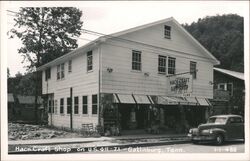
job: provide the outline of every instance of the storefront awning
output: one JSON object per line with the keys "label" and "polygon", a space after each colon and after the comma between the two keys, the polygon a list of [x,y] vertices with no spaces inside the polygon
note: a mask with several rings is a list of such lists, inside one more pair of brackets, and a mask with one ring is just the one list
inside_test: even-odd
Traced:
{"label": "storefront awning", "polygon": [[185,97],[185,98],[188,102],[189,105],[198,105],[199,104],[196,99],[195,97]]}
{"label": "storefront awning", "polygon": [[149,99],[146,95],[133,95],[135,99],[137,104],[151,104],[150,100]]}
{"label": "storefront awning", "polygon": [[118,103],[131,104],[135,104],[134,98],[133,98],[131,94],[114,94],[114,103]]}
{"label": "storefront awning", "polygon": [[166,105],[174,105],[178,104],[178,101],[175,99],[165,96],[158,96],[157,99],[158,97],[157,102],[157,104]]}
{"label": "storefront awning", "polygon": [[202,106],[210,106],[209,101],[205,98],[195,98],[197,99],[199,104]]}
{"label": "storefront awning", "polygon": [[195,97],[182,97],[166,96],[159,96],[157,97],[158,99],[157,103],[159,104],[166,105],[179,105],[177,104],[184,105],[190,105],[194,106],[199,105],[199,104]]}

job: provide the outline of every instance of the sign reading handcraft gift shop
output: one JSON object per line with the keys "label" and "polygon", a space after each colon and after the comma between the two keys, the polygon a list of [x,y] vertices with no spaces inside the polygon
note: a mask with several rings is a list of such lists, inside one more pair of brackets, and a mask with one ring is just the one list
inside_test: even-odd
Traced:
{"label": "sign reading handcraft gift shop", "polygon": [[174,96],[190,96],[192,92],[193,84],[192,76],[190,75],[187,75],[183,76],[173,76],[168,78],[169,90],[169,92],[168,93]]}

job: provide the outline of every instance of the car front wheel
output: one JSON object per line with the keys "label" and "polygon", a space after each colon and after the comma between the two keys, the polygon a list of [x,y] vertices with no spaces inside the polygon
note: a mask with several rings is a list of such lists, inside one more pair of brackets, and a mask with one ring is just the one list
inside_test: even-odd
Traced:
{"label": "car front wheel", "polygon": [[219,134],[217,135],[216,136],[215,141],[216,145],[222,145],[224,141],[224,139],[223,135]]}

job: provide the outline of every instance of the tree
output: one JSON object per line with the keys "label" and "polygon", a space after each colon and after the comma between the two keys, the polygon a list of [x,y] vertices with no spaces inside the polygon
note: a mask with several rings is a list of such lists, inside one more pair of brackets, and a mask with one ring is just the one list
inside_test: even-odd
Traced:
{"label": "tree", "polygon": [[[78,47],[77,43],[77,39],[81,34],[81,29],[83,22],[81,21],[82,11],[76,8],[70,7],[44,7],[40,8],[28,7],[26,8],[20,8],[19,12],[16,15],[14,28],[10,30],[10,38],[17,36],[22,42],[22,47],[17,51],[24,57],[24,61],[28,61],[30,64],[26,67],[30,71],[34,71],[38,67]],[[37,119],[37,101],[39,85],[38,81],[41,74],[42,73],[36,72],[35,85],[35,115]],[[38,122],[38,120],[35,121]]]}
{"label": "tree", "polygon": [[218,67],[236,71],[243,72],[244,70],[244,43],[243,22],[243,18],[235,14],[227,14],[229,15],[224,15],[208,16],[193,23],[189,25],[187,24],[183,25],[190,33],[193,36],[221,62],[221,63]]}
{"label": "tree", "polygon": [[14,18],[15,24],[14,28],[10,30],[11,35],[10,37],[12,38],[16,36],[21,39],[23,46],[17,51],[24,57],[24,61],[26,60],[31,64],[27,66],[29,70],[33,70],[38,67],[78,47],[77,43],[77,39],[81,34],[82,21],[81,20],[82,12],[78,9],[71,7],[56,7],[32,8],[28,7],[26,8],[21,8],[19,12],[16,14],[17,18]]}

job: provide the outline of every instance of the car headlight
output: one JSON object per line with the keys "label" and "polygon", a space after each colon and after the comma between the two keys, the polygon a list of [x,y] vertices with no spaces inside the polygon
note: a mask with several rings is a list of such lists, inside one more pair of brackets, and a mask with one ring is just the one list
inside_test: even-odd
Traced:
{"label": "car headlight", "polygon": [[190,128],[189,133],[192,133],[192,129],[191,130]]}

